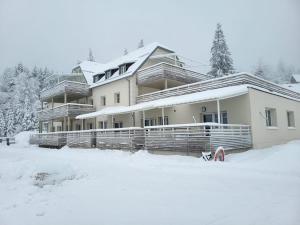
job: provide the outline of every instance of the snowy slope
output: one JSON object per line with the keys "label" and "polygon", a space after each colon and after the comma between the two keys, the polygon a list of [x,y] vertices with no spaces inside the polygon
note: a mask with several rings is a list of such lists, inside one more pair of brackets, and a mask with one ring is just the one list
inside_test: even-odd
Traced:
{"label": "snowy slope", "polygon": [[198,158],[179,156],[169,156],[153,155],[143,151],[133,154],[127,152],[74,149],[65,148],[60,150],[41,149],[37,147],[23,148],[21,144],[8,147],[4,145],[0,146],[0,225],[54,225],[60,225],[71,224],[75,225],[122,224],[144,224],[227,224],[231,225],[238,224],[299,224],[300,218],[300,141],[295,141],[288,144],[261,150],[253,150],[246,152],[227,156],[225,163],[205,162]]}

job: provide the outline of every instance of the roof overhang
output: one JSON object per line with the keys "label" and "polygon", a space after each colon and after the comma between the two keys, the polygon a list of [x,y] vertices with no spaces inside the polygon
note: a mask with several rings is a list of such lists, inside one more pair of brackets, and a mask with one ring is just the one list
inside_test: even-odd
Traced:
{"label": "roof overhang", "polygon": [[80,115],[75,118],[77,119],[83,119],[94,118],[100,116],[110,115],[125,114],[133,112],[142,111],[158,108],[165,108],[183,104],[192,104],[204,102],[214,101],[231,98],[246,94],[248,93],[248,85],[241,85],[235,86],[227,87],[216,89],[193,93],[184,95],[169,97],[152,101],[145,102],[129,106],[115,106],[107,107],[103,109],[96,112]]}

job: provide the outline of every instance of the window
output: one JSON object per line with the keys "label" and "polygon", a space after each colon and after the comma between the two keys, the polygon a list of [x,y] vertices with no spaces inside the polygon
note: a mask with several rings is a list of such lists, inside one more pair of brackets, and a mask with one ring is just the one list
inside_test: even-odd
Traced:
{"label": "window", "polygon": [[107,70],[105,73],[105,79],[106,79],[110,78],[112,74],[111,71],[112,70]]}
{"label": "window", "polygon": [[76,131],[77,130],[81,130],[81,125],[77,124],[75,126]]}
{"label": "window", "polygon": [[91,123],[89,123],[89,129],[93,129],[93,124]]}
{"label": "window", "polygon": [[120,93],[115,93],[114,96],[114,102],[116,103],[120,103]]}
{"label": "window", "polygon": [[[218,113],[207,113],[203,114],[203,122],[209,122],[218,123]],[[226,111],[222,111],[220,117],[221,115],[221,123],[224,124],[228,124],[228,115]]]}
{"label": "window", "polygon": [[[168,125],[168,116],[165,116],[164,119],[164,125]],[[163,125],[162,117],[158,117],[158,121],[159,125]]]}
{"label": "window", "polygon": [[89,99],[89,104],[92,105],[93,105],[93,99]]}
{"label": "window", "polygon": [[98,127],[101,129],[107,129],[107,121],[99,121],[98,123]]}
{"label": "window", "polygon": [[106,97],[105,96],[101,96],[100,98],[100,102],[101,106],[105,106],[106,104]]}
{"label": "window", "polygon": [[123,128],[123,123],[121,122],[115,122],[114,124],[114,128]]}
{"label": "window", "polygon": [[126,71],[126,64],[122,65],[119,67],[119,73],[120,75],[125,73]]}
{"label": "window", "polygon": [[292,111],[287,111],[287,115],[288,127],[295,127],[295,123],[294,112]]}
{"label": "window", "polygon": [[276,110],[277,109],[271,108],[266,108],[265,111],[266,126],[269,127],[276,127],[277,125]]}

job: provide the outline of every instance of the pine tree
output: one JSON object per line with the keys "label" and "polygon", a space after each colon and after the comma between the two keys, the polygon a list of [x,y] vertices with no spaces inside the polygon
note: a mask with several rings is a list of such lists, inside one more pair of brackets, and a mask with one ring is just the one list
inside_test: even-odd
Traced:
{"label": "pine tree", "polygon": [[269,79],[269,71],[267,67],[263,62],[262,60],[259,60],[257,64],[254,69],[254,73],[253,71],[254,75],[255,75],[261,78],[265,79]]}
{"label": "pine tree", "polygon": [[1,106],[0,104],[0,137],[6,136],[6,125],[5,120],[4,111]]}
{"label": "pine tree", "polygon": [[124,55],[127,55],[128,53],[128,51],[125,47],[124,51]]}
{"label": "pine tree", "polygon": [[92,52],[91,47],[89,50],[89,55],[87,60],[93,62],[95,62],[95,59]]}
{"label": "pine tree", "polygon": [[222,29],[221,24],[218,23],[213,42],[213,45],[211,49],[211,53],[212,55],[210,59],[211,67],[211,71],[208,73],[216,77],[218,77],[226,75],[233,73],[234,68],[233,67],[233,61],[231,57],[231,54],[226,43],[224,35]]}
{"label": "pine tree", "polygon": [[138,45],[138,48],[140,48],[144,47],[144,43],[143,39],[141,39]]}

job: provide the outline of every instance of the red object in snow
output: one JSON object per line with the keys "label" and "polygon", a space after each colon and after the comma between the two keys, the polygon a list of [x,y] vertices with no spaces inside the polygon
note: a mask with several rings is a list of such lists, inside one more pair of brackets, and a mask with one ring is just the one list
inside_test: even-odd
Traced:
{"label": "red object in snow", "polygon": [[225,153],[224,148],[220,146],[220,148],[219,146],[215,152],[214,157],[214,161],[224,161],[225,157]]}

